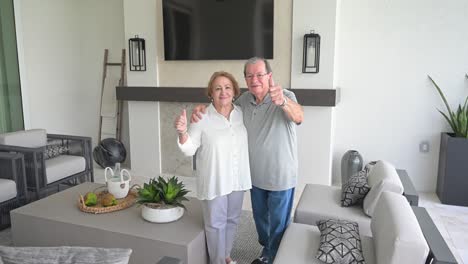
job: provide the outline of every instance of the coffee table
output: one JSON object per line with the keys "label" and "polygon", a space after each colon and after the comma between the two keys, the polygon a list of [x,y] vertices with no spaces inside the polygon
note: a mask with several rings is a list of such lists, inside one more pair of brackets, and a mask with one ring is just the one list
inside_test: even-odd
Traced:
{"label": "coffee table", "polygon": [[117,248],[129,248],[133,249],[129,264],[155,264],[164,256],[179,258],[183,263],[206,264],[208,260],[203,223],[201,202],[194,198],[185,203],[187,210],[182,218],[175,222],[163,224],[156,224],[145,221],[141,216],[141,209],[135,205],[124,210],[102,214],[91,214],[80,211],[77,206],[78,197],[103,185],[94,183],[84,183],[47,197],[11,211],[12,233],[14,246],[79,246]]}

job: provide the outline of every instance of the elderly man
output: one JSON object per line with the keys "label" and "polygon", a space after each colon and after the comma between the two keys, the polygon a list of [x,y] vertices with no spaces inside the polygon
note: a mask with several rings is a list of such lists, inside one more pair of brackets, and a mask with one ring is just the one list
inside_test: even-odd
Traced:
{"label": "elderly man", "polygon": [[[272,70],[267,60],[255,57],[248,60],[244,66],[244,75],[249,91],[242,94],[235,102],[242,107],[244,123],[248,133],[249,155],[252,181],[251,198],[253,214],[260,243],[263,247],[262,255],[251,264],[272,263],[276,255],[282,236],[290,221],[290,216],[293,203],[294,192],[297,181],[297,172],[298,168],[297,151],[296,124],[300,124],[303,120],[303,111],[302,106],[298,104],[293,92],[286,90],[274,83]],[[192,115],[192,122],[196,122],[200,116],[198,114],[201,109],[197,107]]]}
{"label": "elderly man", "polygon": [[293,205],[294,192],[297,181],[297,171],[298,167],[297,154],[296,124],[303,122],[303,108],[298,104],[294,93],[287,90],[283,90],[281,86],[275,85],[271,68],[267,60],[259,58],[251,58],[244,65],[244,75],[249,91],[242,94],[236,102],[240,105],[243,111],[244,123],[248,132],[249,152],[252,182],[251,198],[253,214],[260,243],[263,247],[262,256],[251,263],[272,263],[274,259],[284,232],[290,220],[291,209]]}

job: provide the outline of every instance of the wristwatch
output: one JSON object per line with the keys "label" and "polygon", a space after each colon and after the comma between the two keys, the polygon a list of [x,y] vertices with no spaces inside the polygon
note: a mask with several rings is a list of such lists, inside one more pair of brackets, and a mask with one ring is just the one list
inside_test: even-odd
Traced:
{"label": "wristwatch", "polygon": [[286,106],[287,102],[287,97],[284,97],[284,100],[282,104],[278,106],[282,107]]}

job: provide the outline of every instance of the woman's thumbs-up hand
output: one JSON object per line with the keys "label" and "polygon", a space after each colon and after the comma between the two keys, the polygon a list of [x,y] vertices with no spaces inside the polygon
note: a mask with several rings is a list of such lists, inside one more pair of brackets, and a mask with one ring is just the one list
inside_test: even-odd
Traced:
{"label": "woman's thumbs-up hand", "polygon": [[187,131],[187,118],[186,111],[187,110],[183,109],[181,114],[176,118],[175,123],[175,127],[178,133],[181,134],[185,134]]}

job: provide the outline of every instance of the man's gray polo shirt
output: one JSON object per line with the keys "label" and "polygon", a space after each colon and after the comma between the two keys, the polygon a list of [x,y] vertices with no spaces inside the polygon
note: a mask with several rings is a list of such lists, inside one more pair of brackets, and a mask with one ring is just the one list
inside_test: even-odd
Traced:
{"label": "man's gray polo shirt", "polygon": [[[248,132],[249,154],[252,181],[252,185],[259,188],[267,190],[277,191],[289,189],[296,186],[298,169],[297,152],[296,124],[288,118],[286,114],[281,107],[277,106],[272,102],[268,93],[261,104],[257,105],[254,95],[249,92],[245,92],[236,100],[236,104],[240,105],[243,112],[244,124]],[[285,95],[290,99],[297,102],[294,92],[283,90]]]}

